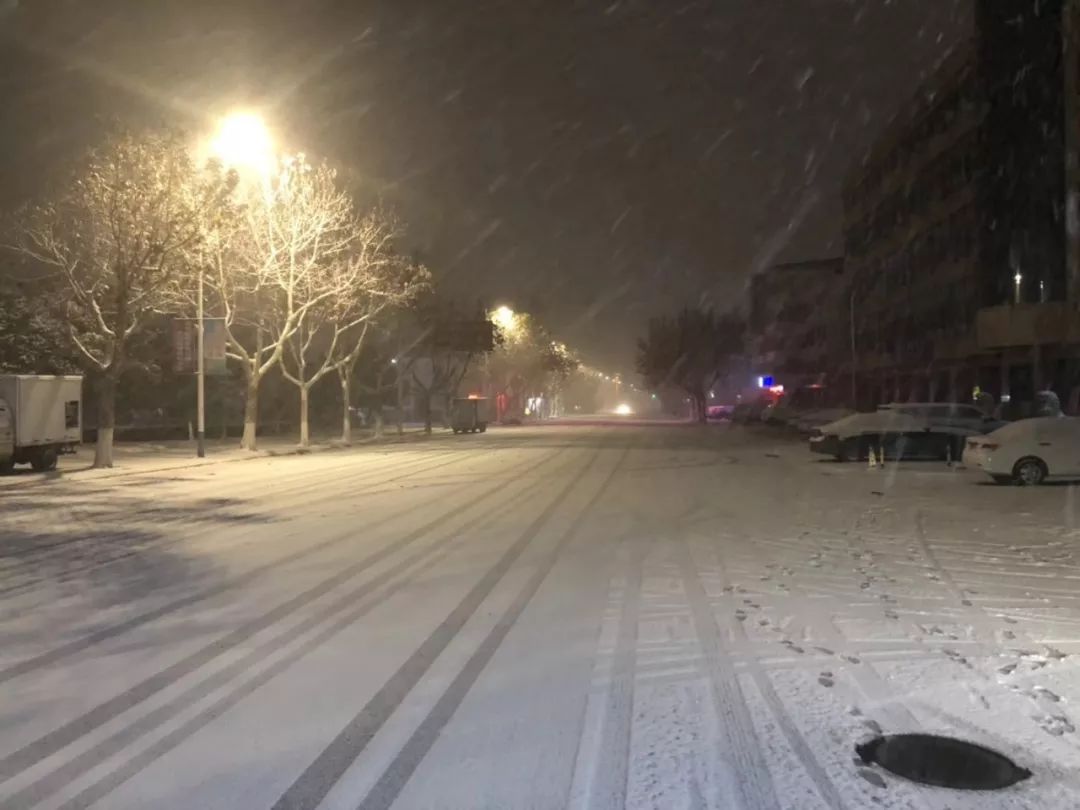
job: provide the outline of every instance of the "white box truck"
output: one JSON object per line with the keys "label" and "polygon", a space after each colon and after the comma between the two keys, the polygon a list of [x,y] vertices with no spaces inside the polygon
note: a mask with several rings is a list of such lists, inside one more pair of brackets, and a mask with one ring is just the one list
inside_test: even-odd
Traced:
{"label": "white box truck", "polygon": [[73,452],[82,439],[82,377],[75,375],[60,376],[46,375],[0,375],[0,473],[10,472],[15,464],[29,464],[36,470],[42,471],[54,469],[60,454]]}

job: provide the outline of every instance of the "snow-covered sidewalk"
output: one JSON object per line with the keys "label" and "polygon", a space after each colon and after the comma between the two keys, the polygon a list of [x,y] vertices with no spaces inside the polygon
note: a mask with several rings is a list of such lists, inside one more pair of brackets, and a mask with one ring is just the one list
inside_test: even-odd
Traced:
{"label": "snow-covered sidewalk", "polygon": [[[179,440],[132,442],[117,442],[114,447],[114,467],[107,469],[93,469],[94,443],[80,445],[75,454],[61,456],[57,469],[51,473],[37,473],[25,466],[16,468],[13,474],[0,477],[0,493],[7,487],[18,487],[45,481],[73,478],[91,480],[107,479],[111,477],[173,470],[238,461],[338,450],[347,448],[339,439],[314,440],[307,448],[300,448],[295,439],[281,436],[259,437],[257,450],[250,451],[240,448],[238,439],[208,439],[205,444],[206,456],[198,459],[195,441]],[[349,447],[358,447],[410,442],[425,438],[421,427],[410,425],[400,437],[390,425],[381,440],[376,440],[369,431],[357,431]]]}

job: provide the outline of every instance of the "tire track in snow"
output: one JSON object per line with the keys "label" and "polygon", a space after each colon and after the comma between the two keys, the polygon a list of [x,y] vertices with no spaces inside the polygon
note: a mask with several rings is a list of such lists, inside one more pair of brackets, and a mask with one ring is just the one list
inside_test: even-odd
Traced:
{"label": "tire track in snow", "polygon": [[506,573],[540,532],[565,498],[591,470],[603,450],[601,445],[536,518],[526,527],[514,542],[488,570],[458,604],[356,715],[352,718],[335,738],[296,779],[274,804],[272,810],[313,810],[361,754],[378,731],[409,695],[414,687],[500,582]]}
{"label": "tire track in snow", "polygon": [[650,546],[642,541],[636,541],[628,554],[622,579],[621,607],[612,660],[609,685],[602,717],[596,759],[591,768],[588,808],[620,810],[625,806],[628,784],[635,684],[637,664],[637,648],[639,621],[642,596],[644,562]]}
{"label": "tire track in snow", "polygon": [[[631,449],[625,448],[596,491],[553,547],[548,552],[516,597],[484,639],[360,804],[357,810],[389,810],[455,713],[554,567],[562,551],[575,540],[585,519],[607,492],[611,483]],[[625,798],[626,768],[629,755],[629,724],[632,705],[626,705],[626,734],[618,740],[625,741],[622,761],[623,803],[613,806],[622,809]],[[631,660],[629,679],[632,699],[633,672]],[[640,566],[636,593],[640,593]],[[634,622],[636,638],[636,609]],[[606,805],[593,805],[599,809]]]}
{"label": "tire track in snow", "polygon": [[[0,684],[42,668],[52,665],[77,653],[187,607],[257,580],[272,570],[354,539],[355,535],[351,532],[335,535],[328,539],[267,562],[212,587],[198,591],[68,642],[48,651],[0,669]],[[410,506],[396,511],[365,526],[365,530],[378,528],[414,511],[414,507]],[[432,503],[446,500],[456,494],[456,490],[437,497]],[[452,460],[436,466],[443,466],[454,462]],[[0,782],[4,779],[0,768]],[[339,492],[332,497],[341,497]]]}
{"label": "tire track in snow", "polygon": [[[742,663],[755,684],[777,725],[783,733],[791,750],[795,753],[814,785],[820,797],[828,807],[840,810],[846,806],[832,781],[805,739],[792,720],[766,671],[752,650]],[[693,577],[693,588],[700,592],[699,598],[704,602],[707,615],[715,622],[715,615],[708,603],[689,545],[683,543],[680,562],[684,568],[684,578]],[[731,628],[736,643],[751,643],[743,622],[735,622]],[[720,572],[725,572],[719,550],[714,549],[714,559]],[[736,672],[732,661],[731,672]]]}
{"label": "tire track in snow", "polygon": [[[257,495],[273,498],[274,509],[281,509],[285,500],[292,501],[302,497],[331,480],[337,487],[361,485],[389,474],[392,478],[382,478],[379,483],[388,483],[415,474],[418,468],[425,471],[445,466],[468,457],[463,454],[458,458],[424,467],[425,459],[404,461],[387,468],[372,469],[367,466],[344,479],[336,474],[352,466],[347,464],[310,472],[303,482],[279,489],[267,486],[265,482],[258,488],[239,492],[229,489],[228,499],[232,501]],[[18,574],[25,569],[67,557],[75,550],[100,543],[101,537],[66,538],[0,555],[0,560],[11,560],[12,564],[0,570],[0,578]],[[136,555],[144,551],[156,551],[191,539],[191,535],[176,536],[164,535],[131,550],[118,549],[121,553],[113,556],[89,560],[86,566],[65,570],[65,575],[87,572]],[[186,524],[186,519],[182,517],[161,521],[155,514],[155,508],[159,513],[191,508],[199,503],[196,501],[171,507],[159,507],[136,511],[131,517],[140,520],[153,520],[154,529],[159,531],[171,525]],[[67,510],[70,525],[86,527],[91,526],[95,532],[101,531],[94,521],[99,515],[89,518],[85,510]],[[0,597],[14,596],[16,591],[27,590],[39,583],[35,581],[0,588]],[[221,508],[236,508],[246,505],[242,503],[231,503]],[[325,499],[303,500],[305,506]],[[213,528],[211,520],[202,524],[208,529]],[[64,521],[63,512],[56,522]],[[203,534],[205,529],[193,535]]]}
{"label": "tire track in snow", "polygon": [[[28,558],[19,557],[14,564],[0,572],[0,578],[22,577],[23,581],[0,588],[0,599],[7,600],[0,607],[10,611],[15,609],[10,601],[39,587],[43,581],[54,578],[48,575],[34,577],[35,569],[70,558],[84,548],[92,551],[85,563],[62,569],[64,578],[98,572],[110,565],[151,553],[165,551],[218,529],[220,525],[211,518],[199,521],[193,530],[186,516],[177,516],[163,520],[156,513],[185,511],[199,506],[198,501],[140,511],[138,503],[130,505],[136,510],[126,522],[147,523],[152,530],[161,534],[134,547],[103,544],[101,535],[107,528],[109,517],[103,515],[95,522],[84,516],[77,519],[73,525],[90,528],[91,536],[80,538],[67,537],[48,544],[44,550],[54,552]],[[423,471],[445,467],[461,459],[452,459],[425,467],[420,464],[397,464],[388,470],[364,468],[348,478],[330,477],[336,487],[361,485],[390,473],[381,483],[401,480]],[[338,494],[302,501],[303,495],[328,483],[319,469],[316,481],[306,480],[299,486],[278,490],[262,485],[262,495],[273,499],[273,508],[280,510],[295,502],[311,507]],[[261,521],[257,525],[232,534],[233,539],[241,540],[264,531]],[[207,509],[234,509],[250,507],[249,503],[231,503],[224,506],[209,505]],[[179,524],[189,530],[179,534],[165,534],[168,528]],[[245,497],[230,490],[229,500]],[[22,605],[19,610],[32,609],[32,605]],[[334,474],[342,468],[334,468]],[[0,683],[4,677],[0,671]]]}
{"label": "tire track in snow", "polygon": [[[328,606],[277,636],[261,643],[243,656],[75,757],[4,801],[4,807],[19,810],[29,807],[64,788],[80,776],[103,763],[142,737],[266,660],[282,649],[329,622],[329,626],[304,641],[286,656],[250,678],[114,771],[85,789],[61,806],[66,810],[88,807],[127,781],[229,709],[354,623],[445,557],[466,539],[466,533],[484,524],[494,515],[514,504],[532,497],[532,492],[527,488],[495,504],[394,565],[381,574],[338,598]],[[506,480],[503,493],[534,472],[547,460]]]}
{"label": "tire track in snow", "polygon": [[[383,560],[402,550],[445,522],[450,516],[471,508],[503,490],[506,481],[499,479],[495,484],[464,503],[455,503],[452,509],[398,539],[391,541],[378,550],[275,606],[256,619],[247,622],[112,698],[0,759],[0,783],[4,782],[83,737],[124,712],[148,699],[187,675],[217,659],[263,630],[268,628]],[[323,548],[343,542],[355,536],[351,533],[290,555],[287,559],[298,559]],[[171,612],[205,598],[206,591],[164,606]],[[234,587],[238,580],[252,581],[253,571],[230,582]],[[282,563],[278,562],[254,569],[260,573]],[[555,451],[540,462],[546,463],[562,451]],[[372,525],[381,525],[399,515],[394,515]],[[534,463],[526,472],[537,469]]]}
{"label": "tire track in snow", "polygon": [[740,808],[759,810],[780,810],[781,806],[767,762],[764,757],[745,698],[742,693],[734,667],[723,648],[720,632],[686,540],[679,537],[673,544],[698,640],[707,662],[706,669],[723,739],[723,755],[737,775],[735,791],[740,798]]}

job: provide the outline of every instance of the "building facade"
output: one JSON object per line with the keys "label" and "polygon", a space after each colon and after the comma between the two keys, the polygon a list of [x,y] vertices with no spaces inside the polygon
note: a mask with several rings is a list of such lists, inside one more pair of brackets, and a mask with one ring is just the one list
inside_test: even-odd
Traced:
{"label": "building facade", "polygon": [[854,378],[860,404],[897,400],[967,400],[975,386],[1016,402],[1030,402],[1037,390],[1050,387],[1075,408],[1080,378],[1080,329],[1075,325],[1078,299],[1075,240],[1078,229],[1066,227],[1070,205],[1075,213],[1076,167],[1067,157],[1075,140],[1077,60],[1064,0],[977,0],[973,38],[955,50],[897,114],[864,161],[850,172],[843,189],[845,259],[850,283],[854,350],[836,373]]}

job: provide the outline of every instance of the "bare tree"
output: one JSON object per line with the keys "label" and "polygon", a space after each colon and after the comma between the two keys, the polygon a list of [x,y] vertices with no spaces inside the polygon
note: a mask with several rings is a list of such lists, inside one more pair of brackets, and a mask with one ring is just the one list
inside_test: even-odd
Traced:
{"label": "bare tree", "polygon": [[174,132],[114,135],[103,147],[91,151],[68,185],[51,200],[29,208],[18,221],[14,249],[54,272],[57,283],[52,301],[68,328],[69,336],[85,369],[99,376],[98,435],[94,464],[98,467],[112,467],[116,383],[127,362],[130,341],[152,315],[166,304],[170,279],[181,270],[189,248],[201,237],[191,190],[195,174],[185,145]]}
{"label": "bare tree", "polygon": [[725,373],[733,358],[742,351],[743,325],[732,313],[718,315],[710,309],[684,308],[674,317],[653,318],[649,321],[647,336],[638,340],[637,368],[649,386],[656,388],[672,386],[682,389],[691,399],[691,416],[703,424],[706,420],[706,392]]}
{"label": "bare tree", "polygon": [[[302,291],[307,298],[321,298],[321,304],[306,311],[297,328],[287,340],[281,366],[284,377],[298,387],[300,392],[300,444],[307,447],[310,442],[308,411],[311,388],[323,377],[336,370],[342,388],[343,410],[343,442],[351,442],[351,426],[348,410],[351,399],[350,381],[370,328],[380,314],[405,304],[428,282],[426,271],[411,264],[394,252],[394,240],[399,235],[396,222],[375,209],[347,226],[349,240],[346,254],[327,266],[323,272],[309,275],[310,287]],[[323,288],[333,291],[330,297],[322,297]]]}
{"label": "bare tree", "polygon": [[414,390],[420,395],[425,424],[425,433],[430,434],[432,430],[432,401],[438,395],[448,402],[456,393],[474,358],[492,351],[494,336],[493,325],[481,311],[472,317],[464,317],[449,304],[430,296],[412,311],[417,319],[417,333],[406,354],[403,371],[410,373]]}
{"label": "bare tree", "polygon": [[225,324],[229,357],[242,365],[246,384],[243,447],[256,450],[259,385],[267,373],[278,364],[291,340],[314,322],[308,317],[315,311],[329,307],[342,288],[332,277],[350,264],[350,249],[356,237],[351,199],[336,184],[334,171],[324,166],[314,167],[301,156],[283,160],[276,174],[261,185],[241,190],[235,217],[224,222],[210,259],[207,280]]}
{"label": "bare tree", "polygon": [[[361,358],[371,326],[401,310],[415,301],[417,297],[431,289],[431,275],[424,266],[408,259],[395,248],[402,232],[395,219],[374,210],[363,219],[359,241],[359,258],[364,266],[363,283],[355,286],[348,297],[350,305],[348,314],[340,318],[335,327],[338,337],[330,353],[339,379],[343,406],[342,443],[351,444],[351,421],[350,417],[351,385],[357,365]],[[384,367],[380,367],[376,385],[381,387]],[[381,435],[381,410],[377,414],[378,431]]]}

